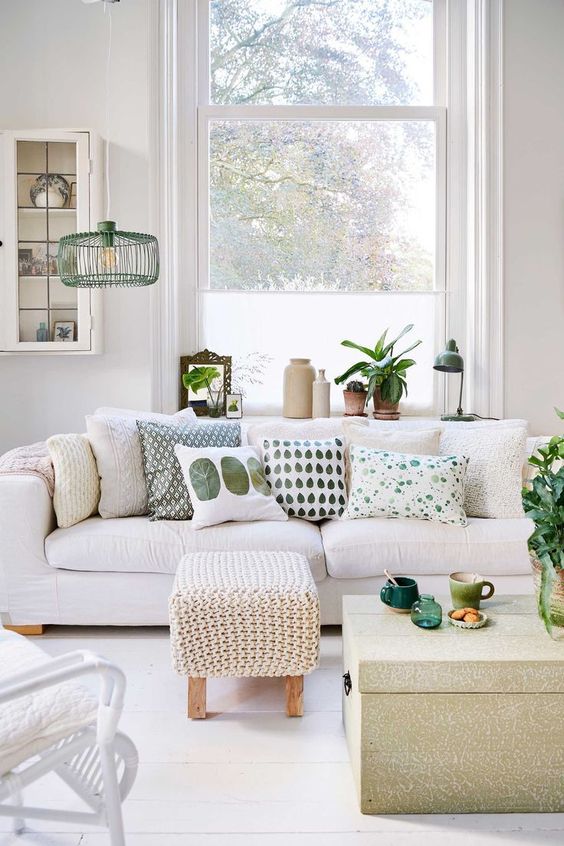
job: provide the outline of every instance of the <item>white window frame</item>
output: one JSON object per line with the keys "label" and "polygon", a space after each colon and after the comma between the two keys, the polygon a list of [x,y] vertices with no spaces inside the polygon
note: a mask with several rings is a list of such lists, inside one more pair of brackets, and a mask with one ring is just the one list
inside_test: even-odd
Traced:
{"label": "white window frame", "polygon": [[[224,106],[208,105],[208,76],[198,71],[208,67],[207,25],[202,24],[209,0],[157,0],[150,8],[150,62],[152,70],[150,88],[152,191],[152,228],[159,234],[163,258],[159,285],[152,291],[152,406],[168,412],[178,407],[178,357],[199,347],[199,284],[207,275],[207,163],[202,155],[198,165],[198,146],[208,143],[208,121],[224,117],[259,119],[311,118],[342,119],[425,119],[435,121],[437,136],[437,241],[434,296],[445,296],[443,339],[456,336],[466,361],[466,408],[483,415],[503,415],[503,341],[501,109],[502,60],[501,49],[503,0],[435,0],[434,24],[437,44],[434,73],[435,105],[426,107]],[[455,379],[435,379],[438,412],[454,406]],[[202,197],[201,185],[206,185],[206,197]]]}

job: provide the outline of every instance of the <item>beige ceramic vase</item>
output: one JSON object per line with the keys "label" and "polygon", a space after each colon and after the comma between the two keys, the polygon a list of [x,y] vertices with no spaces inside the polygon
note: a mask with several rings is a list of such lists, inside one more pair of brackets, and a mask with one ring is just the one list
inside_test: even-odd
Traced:
{"label": "beige ceramic vase", "polygon": [[325,369],[319,369],[317,377],[313,384],[313,393],[312,414],[313,418],[326,418],[330,417],[330,390],[331,386],[325,375]]}
{"label": "beige ceramic vase", "polygon": [[291,358],[284,371],[283,392],[283,416],[290,418],[312,418],[313,383],[315,379],[315,369],[307,358]]}

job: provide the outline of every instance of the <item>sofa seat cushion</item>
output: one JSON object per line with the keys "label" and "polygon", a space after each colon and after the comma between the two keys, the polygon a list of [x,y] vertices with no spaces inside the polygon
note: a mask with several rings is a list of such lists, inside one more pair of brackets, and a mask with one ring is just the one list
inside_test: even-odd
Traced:
{"label": "sofa seat cushion", "polygon": [[485,575],[515,575],[531,572],[526,542],[533,529],[532,521],[526,518],[504,519],[490,519],[470,518],[466,527],[405,518],[392,519],[371,518],[350,521],[333,521],[324,523],[321,529],[328,575],[337,579],[373,577],[382,575],[385,567],[395,574],[418,575],[440,575],[459,570],[476,571]]}
{"label": "sofa seat cushion", "polygon": [[236,551],[272,550],[299,552],[307,558],[315,581],[320,582],[326,575],[325,563],[320,531],[316,525],[297,519],[281,522],[271,521],[244,523],[227,523],[195,531],[192,521],[151,521],[146,517],[138,517],[107,519],[93,517],[66,529],[57,529],[46,538],[46,558],[52,567],[71,570],[122,572],[174,573],[182,556],[190,552],[225,550]]}

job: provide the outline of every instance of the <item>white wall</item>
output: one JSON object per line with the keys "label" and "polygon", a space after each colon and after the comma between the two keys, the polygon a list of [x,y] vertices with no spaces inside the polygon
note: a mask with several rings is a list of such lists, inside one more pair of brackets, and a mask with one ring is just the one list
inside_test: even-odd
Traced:
{"label": "white wall", "polygon": [[564,1],[557,0],[505,0],[505,80],[504,85],[505,257],[506,403],[506,415],[529,418],[533,432],[538,433],[562,432],[562,427],[553,412],[553,405],[564,407]]}
{"label": "white wall", "polygon": [[[506,416],[528,417],[535,432],[548,432],[560,429],[551,406],[564,403],[564,82],[564,1],[554,0],[505,0],[505,156]],[[5,128],[62,127],[92,127],[104,135],[104,72],[106,41],[102,4],[87,6],[75,0],[0,0],[0,125]],[[37,440],[57,431],[83,431],[83,416],[100,404],[150,407],[149,290],[105,291],[105,354],[91,357],[0,357],[0,452],[16,444]],[[148,228],[147,8],[153,0],[124,0],[113,7],[112,186],[114,214],[123,225],[141,231]]]}
{"label": "white wall", "polygon": [[[92,128],[105,135],[104,79],[107,43],[103,4],[85,5],[79,0],[0,0],[0,127],[5,128]],[[62,431],[84,431],[84,416],[100,404],[148,409],[150,398],[149,289],[125,289],[104,291],[104,354],[97,356],[0,356],[0,451]],[[112,216],[128,230],[147,231],[149,223],[147,172],[148,168],[147,11],[150,0],[125,0],[113,6],[113,29],[111,119]]]}

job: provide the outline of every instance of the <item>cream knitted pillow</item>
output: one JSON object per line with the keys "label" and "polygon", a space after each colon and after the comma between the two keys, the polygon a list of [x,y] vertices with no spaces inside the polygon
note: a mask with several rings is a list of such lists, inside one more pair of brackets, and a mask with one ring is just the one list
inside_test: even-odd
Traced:
{"label": "cream knitted pillow", "polygon": [[53,504],[57,519],[57,523],[60,528],[67,528],[89,517],[97,511],[100,494],[99,478],[96,463],[88,439],[82,434],[66,434],[53,436],[46,441],[54,468],[55,482]]}

